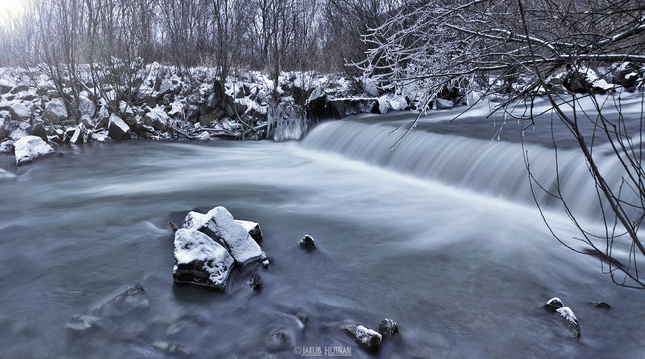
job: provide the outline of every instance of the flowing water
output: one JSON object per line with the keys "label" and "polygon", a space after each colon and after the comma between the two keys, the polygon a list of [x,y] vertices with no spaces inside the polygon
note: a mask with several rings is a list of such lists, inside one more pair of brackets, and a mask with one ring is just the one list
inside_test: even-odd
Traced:
{"label": "flowing water", "polygon": [[[300,143],[246,142],[170,143],[135,141],[60,148],[64,156],[45,159],[16,169],[9,155],[0,158],[0,202],[0,358],[295,358],[305,348],[349,348],[353,357],[410,358],[640,358],[645,356],[645,293],[614,286],[596,258],[574,254],[553,239],[531,200],[517,130],[505,129],[501,141],[492,141],[501,125],[469,118],[460,125],[446,121],[450,114],[432,115],[393,151],[389,149],[396,136],[387,133],[412,115],[368,116],[320,124]],[[233,271],[225,294],[172,283],[173,235],[168,229],[168,219],[179,223],[187,210],[206,209],[222,204],[237,218],[259,222],[264,232],[263,249],[272,260],[268,269],[254,266]],[[67,327],[75,315],[98,316],[96,309],[136,283],[144,286],[150,305],[123,315],[104,316],[96,327],[78,332]],[[383,342],[380,352],[369,354],[338,328],[344,323],[359,323],[375,329],[386,316],[398,322],[401,332]],[[544,302],[557,295],[577,314],[583,336],[577,340],[558,316],[543,309]],[[577,185],[574,205],[593,224],[593,210],[587,187]],[[568,237],[576,233],[554,204],[549,215],[553,229]],[[571,151],[561,154],[574,178],[563,180],[582,181],[584,166]],[[309,253],[295,246],[306,233],[314,236],[319,250]],[[547,133],[528,147],[533,159],[548,158],[549,152],[540,145]],[[253,292],[245,282],[257,271],[262,278],[262,290]],[[588,303],[606,301],[613,309],[601,310]],[[548,181],[549,161],[545,161],[541,175]]]}

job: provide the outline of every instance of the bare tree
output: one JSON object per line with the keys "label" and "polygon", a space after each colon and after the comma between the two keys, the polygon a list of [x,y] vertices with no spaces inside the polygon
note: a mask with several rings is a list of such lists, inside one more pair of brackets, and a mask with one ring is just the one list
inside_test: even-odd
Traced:
{"label": "bare tree", "polygon": [[[535,95],[542,92],[549,102],[558,126],[563,126],[575,141],[597,191],[597,204],[606,230],[602,233],[594,233],[582,224],[577,213],[569,206],[566,190],[561,187],[562,170],[557,161],[558,143],[556,139],[557,127],[553,127],[553,146],[556,157],[556,183],[541,183],[533,173],[528,152],[524,153],[532,190],[538,206],[542,211],[539,192],[545,192],[562,203],[567,214],[580,231],[581,238],[570,239],[554,236],[568,247],[579,252],[597,254],[605,260],[606,270],[617,284],[645,289],[645,283],[639,273],[639,266],[645,259],[645,248],[638,233],[645,213],[645,173],[642,168],[643,144],[643,114],[630,119],[622,114],[619,94],[615,95],[613,108],[597,93],[612,89],[597,87],[594,68],[615,63],[644,64],[645,5],[636,0],[565,1],[561,0],[462,0],[444,1],[409,1],[382,25],[374,28],[363,40],[370,46],[365,60],[356,64],[365,73],[380,81],[384,88],[421,80],[429,90],[425,107],[445,89],[457,85],[472,89],[478,77],[485,77],[482,86],[484,95],[495,95],[508,90],[509,84],[516,87],[496,109],[527,122],[527,126],[551,126],[535,122],[537,117],[533,111]],[[607,144],[620,164],[620,180],[618,185],[607,180],[608,174],[598,163],[606,154],[596,148],[600,143]],[[563,81],[569,93],[561,94],[562,90],[553,79],[560,73],[568,74]],[[509,108],[520,100],[527,104],[527,111],[519,115]],[[580,98],[587,98],[593,105],[591,109],[581,106]],[[416,124],[418,119],[407,124],[407,134]]]}

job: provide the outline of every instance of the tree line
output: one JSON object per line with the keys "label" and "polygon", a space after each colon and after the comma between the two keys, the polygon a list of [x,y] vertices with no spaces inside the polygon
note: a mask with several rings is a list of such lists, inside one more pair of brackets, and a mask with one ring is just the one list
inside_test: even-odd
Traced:
{"label": "tree line", "polygon": [[274,74],[280,71],[301,71],[314,70],[334,72],[347,70],[346,61],[356,61],[362,57],[367,45],[359,37],[383,21],[383,14],[396,6],[397,0],[119,0],[26,0],[24,12],[12,18],[0,28],[0,66],[20,66],[40,63],[71,64],[109,63],[116,59],[130,63],[138,59],[146,63],[157,62],[185,67],[205,66],[218,68],[220,79],[226,78],[232,68],[241,68],[260,70]]}

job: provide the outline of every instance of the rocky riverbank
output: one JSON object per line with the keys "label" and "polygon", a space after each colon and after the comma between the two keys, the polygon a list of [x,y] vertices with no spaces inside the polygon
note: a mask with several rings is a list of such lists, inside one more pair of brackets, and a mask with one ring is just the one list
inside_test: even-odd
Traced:
{"label": "rocky riverbank", "polygon": [[[479,76],[466,86],[447,88],[429,101],[421,84],[390,88],[391,93],[369,80],[341,75],[324,75],[311,72],[282,73],[277,84],[264,73],[248,71],[229,76],[228,82],[217,81],[215,68],[180,69],[155,63],[146,66],[138,81],[126,90],[105,84],[98,86],[88,67],[80,69],[81,78],[75,85],[53,82],[45,69],[0,68],[0,153],[15,154],[15,142],[27,136],[38,136],[45,144],[33,140],[25,141],[45,149],[44,154],[52,153],[46,145],[54,147],[64,143],[77,144],[141,138],[166,141],[223,139],[254,140],[270,139],[277,141],[299,139],[317,122],[367,112],[384,114],[390,111],[425,108],[444,109],[460,104],[470,104],[483,93],[492,101],[504,101],[518,94],[526,93],[527,84],[519,78],[513,83],[498,83],[493,76]],[[530,90],[530,94],[541,95],[548,91],[558,94],[582,92],[634,91],[640,89],[645,71],[640,65],[626,63],[596,71],[586,67],[574,73],[564,71],[548,79],[545,86]],[[29,162],[40,155],[36,150],[32,155],[15,160],[18,165]],[[116,98],[125,93],[131,94],[128,98]],[[464,87],[470,88],[472,95],[467,95]]]}
{"label": "rocky riverbank", "polygon": [[167,141],[226,139],[251,140],[271,139],[279,141],[300,138],[310,126],[321,120],[342,118],[349,115],[365,112],[385,113],[391,110],[407,109],[417,93],[408,93],[408,98],[385,93],[373,85],[365,85],[359,80],[339,75],[320,75],[312,73],[283,73],[276,84],[263,73],[249,72],[232,76],[224,83],[216,80],[215,69],[201,68],[187,70],[152,64],[147,66],[145,80],[129,90],[134,94],[130,99],[107,101],[113,89],[107,85],[102,88],[93,87],[89,72],[77,99],[62,94],[70,94],[73,89],[65,84],[56,84],[47,77],[43,69],[0,68],[0,152],[13,153],[15,141],[27,136],[35,136],[52,146],[68,143],[77,144],[141,138]]}

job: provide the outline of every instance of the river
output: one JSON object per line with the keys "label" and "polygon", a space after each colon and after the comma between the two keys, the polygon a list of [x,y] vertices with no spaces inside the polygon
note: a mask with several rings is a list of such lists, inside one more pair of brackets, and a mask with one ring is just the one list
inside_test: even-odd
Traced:
{"label": "river", "polygon": [[[552,237],[531,199],[519,143],[511,138],[520,133],[508,128],[497,142],[498,125],[487,123],[466,130],[447,121],[453,113],[431,115],[394,150],[389,149],[397,134],[387,136],[392,127],[412,118],[410,114],[363,116],[317,125],[302,142],[237,142],[221,141],[176,143],[133,141],[58,148],[61,155],[16,168],[10,155],[0,156],[0,167],[9,171],[0,180],[0,358],[171,358],[179,356],[203,358],[296,358],[304,347],[350,347],[352,357],[409,358],[641,358],[645,356],[645,304],[642,291],[619,288],[601,270],[599,259],[570,252]],[[264,236],[262,247],[272,261],[268,269],[252,267],[234,271],[225,294],[172,283],[173,234],[168,228],[168,220],[178,221],[191,209],[207,210],[224,205],[236,218],[260,222]],[[77,333],[66,326],[73,316],[87,314],[136,283],[144,286],[150,306],[131,315],[111,318],[92,330]],[[385,339],[378,354],[369,354],[338,328],[347,321],[375,328],[384,317],[397,321],[400,333]],[[558,296],[578,315],[582,336],[576,340],[562,320],[542,307],[552,296]],[[566,237],[577,234],[565,216],[554,207],[547,210],[551,226]],[[309,253],[296,246],[305,233],[314,236],[319,250]],[[245,282],[257,270],[262,278],[262,290],[253,292]],[[594,301],[608,302],[613,308],[605,311],[589,304]],[[584,213],[590,205],[583,198],[573,205]],[[530,153],[549,152],[536,143]],[[571,149],[572,163],[579,161]]]}

